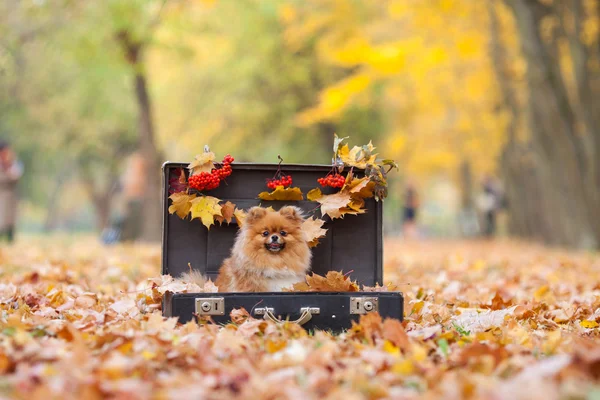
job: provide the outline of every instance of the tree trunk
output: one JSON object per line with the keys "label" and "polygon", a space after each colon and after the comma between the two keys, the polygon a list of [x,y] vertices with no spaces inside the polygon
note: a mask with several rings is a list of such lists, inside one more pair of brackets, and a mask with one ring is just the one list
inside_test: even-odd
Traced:
{"label": "tree trunk", "polygon": [[530,114],[529,123],[532,136],[532,142],[541,159],[541,181],[552,215],[555,219],[560,230],[560,244],[581,247],[596,246],[598,241],[591,223],[593,213],[589,209],[585,190],[586,176],[589,165],[584,144],[576,130],[576,119],[572,106],[569,101],[558,62],[544,43],[540,33],[540,23],[548,12],[548,7],[534,0],[507,0],[513,11],[519,32],[523,51],[528,63],[526,76],[529,88],[528,110]]}
{"label": "tree trunk", "polygon": [[135,92],[139,115],[138,123],[140,151],[146,163],[146,169],[145,184],[146,194],[143,199],[142,211],[143,219],[141,240],[154,242],[160,241],[162,233],[161,200],[160,173],[161,157],[156,147],[154,130],[153,115],[147,82],[147,77],[143,59],[145,47],[144,43],[133,39],[128,31],[124,30],[115,34],[123,49],[125,58],[135,72]]}
{"label": "tree trunk", "polygon": [[500,38],[500,28],[493,0],[488,0],[488,8],[490,19],[490,52],[496,77],[502,98],[502,106],[507,108],[511,115],[511,120],[507,128],[507,140],[499,160],[501,174],[505,184],[505,194],[508,205],[508,225],[509,233],[518,237],[538,239],[548,242],[556,242],[555,230],[550,228],[547,223],[547,217],[550,213],[548,204],[540,186],[540,178],[534,156],[527,145],[518,141],[517,134],[519,123],[525,117],[522,112],[512,84],[505,71],[506,52]]}
{"label": "tree trunk", "polygon": [[143,221],[141,239],[147,241],[160,241],[162,233],[161,228],[162,224],[161,211],[162,198],[161,200],[160,156],[155,144],[154,129],[151,104],[147,88],[147,80],[144,72],[138,70],[135,77],[135,88],[139,111],[139,121],[140,149],[146,163],[146,177],[145,182],[146,193],[143,204]]}

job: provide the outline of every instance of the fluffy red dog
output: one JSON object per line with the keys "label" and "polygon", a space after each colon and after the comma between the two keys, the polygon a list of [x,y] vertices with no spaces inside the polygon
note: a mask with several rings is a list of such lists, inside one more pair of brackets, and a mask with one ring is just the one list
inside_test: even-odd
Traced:
{"label": "fluffy red dog", "polygon": [[[218,287],[220,292],[252,292],[279,291],[303,280],[310,268],[311,252],[304,234],[301,228],[304,218],[300,209],[293,206],[284,206],[278,212],[259,207],[254,207],[249,210],[247,217],[237,236],[229,258],[224,260],[215,283]],[[183,277],[184,280],[193,281],[201,285],[203,279],[199,273],[193,272]]]}

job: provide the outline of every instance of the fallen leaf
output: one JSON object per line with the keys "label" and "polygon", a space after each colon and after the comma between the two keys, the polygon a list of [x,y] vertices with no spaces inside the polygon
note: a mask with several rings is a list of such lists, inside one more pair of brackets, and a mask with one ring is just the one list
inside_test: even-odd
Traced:
{"label": "fallen leaf", "polygon": [[82,308],[90,308],[97,304],[98,299],[96,294],[94,293],[84,293],[76,298],[75,301],[75,307]]}
{"label": "fallen leaf", "polygon": [[128,312],[134,309],[136,309],[136,305],[134,300],[133,299],[125,298],[125,299],[115,302],[110,306],[110,308],[120,314],[123,314]]}
{"label": "fallen leaf", "polygon": [[410,345],[409,338],[405,330],[399,320],[393,319],[388,318],[384,320],[382,330],[384,338],[392,343],[403,351],[407,351],[410,349]]}
{"label": "fallen leaf", "polygon": [[176,213],[182,220],[187,216],[191,209],[192,205],[192,200],[196,199],[196,194],[189,194],[182,192],[177,192],[168,197],[172,202],[168,210],[170,214]]}
{"label": "fallen leaf", "polygon": [[490,356],[494,361],[494,366],[498,366],[502,361],[506,359],[509,355],[508,351],[504,347],[498,346],[493,347],[487,344],[477,342],[472,344],[465,346],[460,353],[459,358],[459,362],[465,365],[474,362],[481,357]]}
{"label": "fallen leaf", "polygon": [[205,152],[196,156],[194,160],[188,166],[191,175],[196,175],[202,172],[210,173],[214,166],[213,160],[215,159],[215,154],[212,152]]}
{"label": "fallen leaf", "polygon": [[300,282],[293,285],[293,291],[310,291],[353,292],[359,291],[358,285],[340,272],[336,271],[329,271],[325,277],[314,273],[310,275],[306,275],[305,282]]}
{"label": "fallen leaf", "polygon": [[318,239],[323,237],[326,235],[327,229],[323,229],[322,227],[325,222],[324,220],[317,218],[307,218],[303,223],[301,228],[308,242],[310,247],[315,247],[319,243]]}
{"label": "fallen leaf", "polygon": [[221,216],[221,209],[222,207],[218,204],[220,200],[214,197],[208,196],[201,196],[196,198],[191,201],[191,210],[192,220],[196,218],[200,218],[203,224],[210,230],[210,226],[214,224],[215,216]]}
{"label": "fallen leaf", "polygon": [[275,190],[271,192],[261,192],[257,197],[261,199],[267,201],[298,201],[303,200],[303,196],[301,191],[299,187],[288,188],[284,188],[284,186],[277,186]]}
{"label": "fallen leaf", "polygon": [[232,222],[232,218],[234,217],[235,207],[237,206],[229,201],[226,202],[226,203],[222,205],[221,211],[221,215],[219,216],[220,215],[215,216],[215,220],[222,224],[225,220],[228,224]]}
{"label": "fallen leaf", "polygon": [[496,327],[504,324],[505,317],[513,313],[517,306],[513,306],[507,309],[493,311],[487,310],[479,310],[473,309],[461,310],[461,314],[452,318],[453,321],[467,331],[474,332],[479,332],[484,331],[492,327]]}
{"label": "fallen leaf", "polygon": [[537,289],[534,294],[534,298],[536,301],[540,301],[549,291],[549,287],[548,285],[544,285]]}
{"label": "fallen leaf", "polygon": [[599,326],[598,322],[590,320],[583,320],[580,322],[580,326],[587,329],[591,329],[596,328]]}

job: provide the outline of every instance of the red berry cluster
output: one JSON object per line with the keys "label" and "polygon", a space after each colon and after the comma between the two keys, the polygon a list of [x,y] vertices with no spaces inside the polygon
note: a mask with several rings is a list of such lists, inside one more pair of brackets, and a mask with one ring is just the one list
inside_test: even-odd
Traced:
{"label": "red berry cluster", "polygon": [[324,187],[329,186],[335,188],[340,188],[344,186],[346,179],[341,175],[327,175],[326,177],[322,177],[317,180],[320,185]]}
{"label": "red berry cluster", "polygon": [[279,179],[275,179],[275,178],[267,180],[267,187],[272,190],[276,189],[277,186],[281,186],[288,187],[292,185],[292,177],[289,175],[285,176],[281,176]]}
{"label": "red berry cluster", "polygon": [[231,175],[232,171],[231,163],[235,160],[229,154],[224,157],[220,168],[213,168],[210,173],[206,172],[202,172],[196,175],[190,176],[188,180],[189,187],[199,191],[210,190],[217,188],[222,180]]}

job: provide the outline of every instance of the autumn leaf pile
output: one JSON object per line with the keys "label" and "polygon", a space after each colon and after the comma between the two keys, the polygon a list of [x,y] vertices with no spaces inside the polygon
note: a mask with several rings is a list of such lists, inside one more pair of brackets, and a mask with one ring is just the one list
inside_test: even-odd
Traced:
{"label": "autumn leaf pile", "polygon": [[[277,399],[484,398],[488,399],[555,398],[598,398],[600,373],[600,256],[561,252],[515,243],[450,243],[428,242],[408,244],[388,239],[385,248],[386,282],[395,282],[404,293],[406,321],[384,320],[373,314],[364,317],[348,331],[336,336],[323,331],[307,332],[296,325],[277,325],[252,318],[241,309],[232,314],[234,322],[227,326],[177,325],[174,319],[163,319],[159,310],[161,293],[167,290],[215,290],[209,285],[203,288],[182,288],[183,283],[159,276],[160,248],[134,245],[105,248],[88,239],[69,243],[50,240],[24,243],[0,249],[0,397],[31,399],[70,398],[187,398],[210,399],[246,398]],[[351,273],[347,280],[337,275],[340,284],[352,285]],[[317,287],[324,282],[316,278],[306,285]]]}

